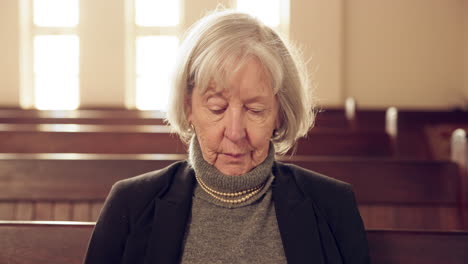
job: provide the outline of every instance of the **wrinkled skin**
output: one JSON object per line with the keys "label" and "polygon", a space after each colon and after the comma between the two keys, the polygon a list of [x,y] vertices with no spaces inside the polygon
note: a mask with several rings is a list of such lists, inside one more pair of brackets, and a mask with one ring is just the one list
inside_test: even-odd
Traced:
{"label": "wrinkled skin", "polygon": [[202,94],[199,88],[195,87],[186,110],[188,119],[193,126],[200,145],[203,157],[208,163],[213,165],[222,173],[228,175],[240,175],[245,174],[264,161],[268,154],[270,141],[274,130],[278,125],[278,102],[268,79],[264,73],[257,59],[249,59],[228,81],[228,87],[223,88],[221,92],[216,92],[216,84],[212,82],[206,91]]}

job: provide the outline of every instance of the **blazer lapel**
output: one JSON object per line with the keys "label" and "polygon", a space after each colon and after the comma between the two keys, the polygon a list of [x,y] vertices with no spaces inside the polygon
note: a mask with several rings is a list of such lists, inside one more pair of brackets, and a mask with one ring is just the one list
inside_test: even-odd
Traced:
{"label": "blazer lapel", "polygon": [[190,214],[194,181],[193,171],[187,165],[180,169],[174,177],[173,182],[165,195],[161,198],[157,198],[155,203],[154,218],[146,254],[145,264],[156,263],[179,263],[187,222]]}
{"label": "blazer lapel", "polygon": [[282,172],[275,163],[274,173],[275,177],[275,181],[273,185],[273,196],[278,224],[286,256],[288,263],[304,263],[313,260],[313,263],[324,264],[325,262],[315,211],[310,199],[303,195],[293,179],[294,175],[288,175],[292,173]]}

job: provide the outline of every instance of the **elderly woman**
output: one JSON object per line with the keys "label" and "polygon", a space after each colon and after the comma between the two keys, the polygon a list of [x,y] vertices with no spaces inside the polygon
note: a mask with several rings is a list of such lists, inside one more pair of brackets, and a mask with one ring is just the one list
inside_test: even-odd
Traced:
{"label": "elderly woman", "polygon": [[315,263],[369,263],[366,236],[351,187],[347,184],[299,167],[275,161],[275,155],[287,152],[299,138],[307,133],[314,120],[307,78],[300,60],[274,31],[249,15],[230,11],[224,11],[212,14],[202,19],[191,29],[182,45],[178,60],[168,118],[172,127],[189,146],[189,160],[175,163],[166,168],[121,181],[114,185],[97,222],[89,246],[85,263]]}

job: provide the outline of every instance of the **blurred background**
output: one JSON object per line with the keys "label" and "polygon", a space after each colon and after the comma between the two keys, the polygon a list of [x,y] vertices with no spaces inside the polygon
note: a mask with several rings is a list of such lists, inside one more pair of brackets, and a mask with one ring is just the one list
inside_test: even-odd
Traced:
{"label": "blurred background", "polygon": [[286,156],[277,158],[352,184],[366,229],[373,263],[467,264],[468,241],[468,0],[0,0],[0,238],[0,263],[81,263],[91,231],[112,185],[117,181],[162,168],[186,158],[187,148],[164,122],[169,88],[168,76],[184,33],[195,21],[216,8],[224,7],[249,12],[274,28],[285,38],[301,49],[306,60],[318,106],[322,109],[315,120],[315,126]]}
{"label": "blurred background", "polygon": [[466,109],[468,105],[468,0],[462,0],[218,0],[173,0],[169,1],[141,0],[1,0],[0,8],[0,107],[7,108],[67,109],[86,108],[123,108],[149,110],[165,110],[168,88],[167,75],[184,32],[200,17],[219,6],[250,12],[278,30],[283,36],[302,49],[309,68],[319,105],[326,108],[342,107],[345,98],[354,96],[361,109],[384,109],[393,105],[400,109],[441,110]]}

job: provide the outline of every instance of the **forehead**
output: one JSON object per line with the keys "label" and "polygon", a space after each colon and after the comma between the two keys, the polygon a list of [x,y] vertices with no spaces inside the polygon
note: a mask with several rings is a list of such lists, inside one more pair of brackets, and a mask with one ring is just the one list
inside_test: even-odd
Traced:
{"label": "forehead", "polygon": [[214,94],[226,97],[233,95],[238,95],[243,98],[255,97],[268,97],[273,95],[273,90],[269,76],[264,69],[260,62],[256,58],[247,60],[239,66],[226,68],[225,74],[222,74],[223,78],[216,76],[210,80],[209,85],[200,92],[209,96]]}

